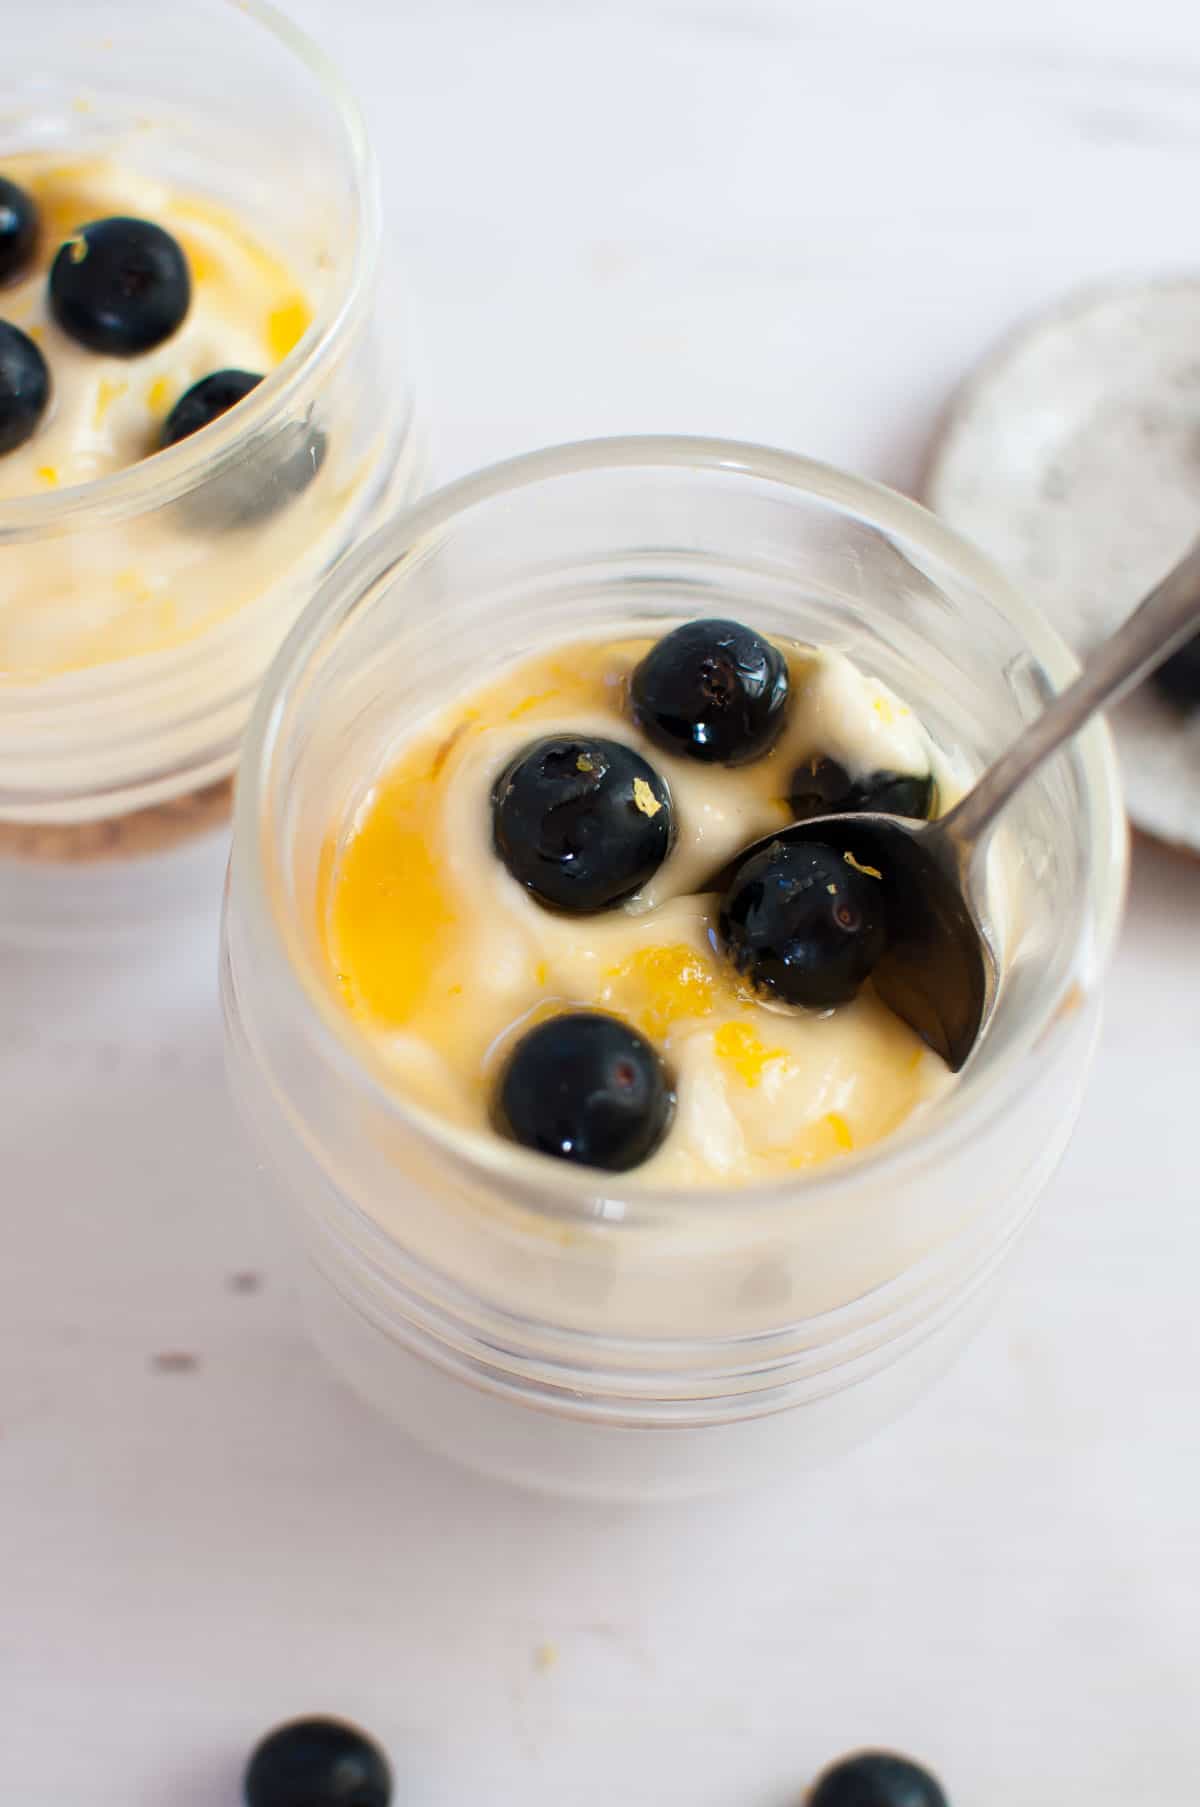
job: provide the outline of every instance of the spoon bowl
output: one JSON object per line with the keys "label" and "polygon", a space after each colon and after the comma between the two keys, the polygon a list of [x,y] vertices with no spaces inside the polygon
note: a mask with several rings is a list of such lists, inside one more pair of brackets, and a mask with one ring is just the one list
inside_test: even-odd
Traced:
{"label": "spoon bowl", "polygon": [[1074,682],[1060,693],[945,816],[929,823],[882,813],[852,812],[809,818],[766,836],[715,874],[710,887],[723,893],[745,864],[774,844],[816,843],[831,848],[882,887],[886,940],[871,975],[877,994],[957,1072],[962,1068],[983,1033],[998,984],[998,967],[978,903],[981,855],[999,814],[1030,776],[1092,718],[1155,669],[1200,628],[1200,540],[1112,636],[1097,647]]}

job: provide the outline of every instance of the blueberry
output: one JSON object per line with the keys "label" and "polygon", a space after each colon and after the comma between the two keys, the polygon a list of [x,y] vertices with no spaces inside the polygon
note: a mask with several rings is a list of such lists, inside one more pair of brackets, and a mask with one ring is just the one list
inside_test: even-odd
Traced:
{"label": "blueberry", "polygon": [[616,741],[588,736],[553,736],[534,743],[519,754],[498,778],[492,793],[494,847],[510,874],[545,905],[573,914],[594,913],[616,905],[643,885],[662,864],[672,841],[672,801],[665,781],[638,753]]}
{"label": "blueberry", "polygon": [[904,1757],[885,1752],[862,1752],[841,1760],[823,1773],[808,1797],[808,1807],[949,1807],[947,1797],[939,1784],[929,1772]]}
{"label": "blueberry", "polygon": [[1163,697],[1185,711],[1200,707],[1200,635],[1198,635],[1162,664],[1153,675],[1152,682]]}
{"label": "blueberry", "polygon": [[247,1807],[388,1807],[392,1792],[391,1772],[383,1753],[366,1735],[351,1725],[331,1719],[307,1718],[285,1724],[268,1735],[253,1752],[245,1775],[244,1794]]}
{"label": "blueberry", "polygon": [[191,293],[190,273],[182,249],[172,236],[152,222],[120,216],[92,222],[66,241],[57,252],[48,278],[52,314],[65,332],[90,350],[104,354],[130,356],[152,349],[172,335],[187,315]]}
{"label": "blueberry", "polygon": [[[309,485],[324,461],[327,437],[306,420],[285,422],[276,432],[191,492],[185,502],[190,523],[204,532],[261,523]],[[243,399],[263,380],[260,374],[225,368],[199,380],[177,401],[163,425],[159,446],[164,449],[201,430]]]}
{"label": "blueberry", "polygon": [[720,906],[718,929],[720,946],[741,976],[758,991],[790,1004],[823,1010],[851,1001],[884,952],[886,933],[881,880],[849,862],[839,851],[822,843],[774,842],[740,866]]}
{"label": "blueberry", "polygon": [[38,235],[38,213],[32,197],[17,185],[0,176],[0,283],[21,275],[32,258]]}
{"label": "blueberry", "polygon": [[803,761],[796,769],[790,782],[789,803],[796,821],[829,814],[877,811],[915,819],[929,819],[933,810],[935,790],[932,774],[922,776],[879,770],[862,780],[852,781],[845,767],[830,757],[819,755]]}
{"label": "blueberry", "polygon": [[161,435],[161,446],[165,448],[198,431],[222,415],[248,394],[262,381],[262,375],[234,369],[222,369],[199,380],[177,401],[164,422]]}
{"label": "blueberry", "polygon": [[9,323],[0,320],[0,455],[15,449],[31,437],[44,413],[50,395],[50,379],[45,361],[37,345],[25,334]]}
{"label": "blueberry", "polygon": [[663,748],[705,762],[739,766],[765,754],[784,725],[789,688],[788,667],[780,651],[757,633],[731,620],[692,621],[670,632],[647,653],[634,670],[630,691],[634,717],[648,737]]}
{"label": "blueberry", "polygon": [[675,1095],[658,1053],[640,1034],[619,1019],[599,1012],[577,1011],[550,1018],[526,1033],[513,1048],[501,1073],[493,1116],[498,1131],[524,1146],[577,1164],[612,1171],[625,1171],[645,1161],[663,1140],[672,1116]]}

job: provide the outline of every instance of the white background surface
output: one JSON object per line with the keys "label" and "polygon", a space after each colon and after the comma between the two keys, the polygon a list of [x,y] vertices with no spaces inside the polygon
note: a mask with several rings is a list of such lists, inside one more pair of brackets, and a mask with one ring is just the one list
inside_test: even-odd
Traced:
{"label": "white background surface", "polygon": [[[242,1755],[270,1722],[300,1710],[337,1710],[364,1720],[393,1751],[405,1807],[793,1807],[814,1769],[850,1744],[892,1741],[938,1766],[958,1807],[1193,1807],[1199,1797],[1200,1463],[1197,1453],[1200,866],[1141,846],[1102,1048],[1083,1124],[1000,1311],[947,1381],[902,1424],[798,1494],[637,1514],[536,1503],[460,1474],[392,1439],[307,1350],[252,1218],[256,1178],[223,1092],[213,974],[214,910],[131,962],[0,957],[0,1797],[32,1807],[233,1807]],[[389,221],[424,319],[442,476],[530,445],[594,432],[685,429],[773,440],[909,485],[948,389],[999,331],[1079,280],[1200,264],[1200,27],[1193,4],[1026,0],[981,8],[957,0],[610,0],[582,5],[446,0],[293,0],[364,92],[384,167]]]}

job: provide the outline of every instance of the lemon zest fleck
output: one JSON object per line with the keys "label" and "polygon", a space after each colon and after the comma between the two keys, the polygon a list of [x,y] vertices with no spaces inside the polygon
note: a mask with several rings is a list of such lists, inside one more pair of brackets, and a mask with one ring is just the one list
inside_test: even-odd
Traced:
{"label": "lemon zest fleck", "polygon": [[633,781],[633,797],[636,808],[645,816],[652,818],[658,814],[663,806],[646,780],[639,777]]}
{"label": "lemon zest fleck", "polygon": [[45,465],[37,467],[37,474],[40,480],[49,487],[57,487],[60,480],[58,468],[52,465]]}
{"label": "lemon zest fleck", "polygon": [[880,870],[872,866],[860,863],[850,850],[846,850],[843,857],[846,863],[859,872],[880,881],[882,880],[882,874]]}

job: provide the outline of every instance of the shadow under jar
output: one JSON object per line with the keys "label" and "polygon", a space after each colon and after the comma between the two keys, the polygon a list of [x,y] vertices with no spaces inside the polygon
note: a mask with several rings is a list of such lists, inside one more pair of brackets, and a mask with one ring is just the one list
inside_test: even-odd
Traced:
{"label": "shadow under jar", "polygon": [[[376,322],[380,226],[374,167],[357,106],[323,56],[273,8],[253,0],[195,0],[184,9],[128,0],[97,8],[81,0],[46,0],[6,24],[6,87],[0,106],[0,172],[32,190],[52,171],[38,267],[45,271],[59,242],[88,222],[69,217],[72,184],[87,211],[97,170],[110,171],[118,194],[165,196],[160,224],[189,252],[193,314],[211,293],[212,208],[238,257],[253,261],[266,246],[296,282],[278,310],[279,356],[246,395],[200,430],[161,449],[164,413],[207,369],[182,366],[146,429],[145,457],[76,482],[41,464],[29,494],[0,482],[0,937],[21,940],[135,930],[185,904],[218,879],[229,786],[251,704],[270,658],[321,578],[382,507],[416,491],[422,463],[405,347],[396,343],[391,304],[385,341]],[[56,358],[82,354],[52,322],[37,328],[52,384],[47,430],[62,432],[62,398],[53,395]],[[128,356],[96,406],[137,380],[146,360]],[[0,320],[14,311],[15,285],[0,286]]]}
{"label": "shadow under jar", "polygon": [[829,1457],[899,1413],[962,1341],[1064,1147],[1080,1101],[1123,892],[1126,832],[1108,736],[1092,727],[1021,795],[991,873],[1003,975],[985,1038],[959,1079],[883,1144],[783,1181],[686,1193],[565,1165],[445,1123],[415,1106],[335,995],[318,913],[329,840],[409,736],[455,695],[517,659],[583,634],[623,636],[699,615],[737,617],[770,634],[838,648],[912,704],[941,750],[966,776],[989,761],[1075,668],[1064,646],[986,560],[916,506],[882,489],[787,454],[713,440],[631,439],[563,447],[516,460],[445,489],[382,530],[332,575],[281,652],[252,722],[238,798],[221,962],[233,1090],[276,1176],[277,1217],[319,1346],[364,1393],[418,1437],[461,1460],[539,1489],[636,1500],[776,1479]]}

